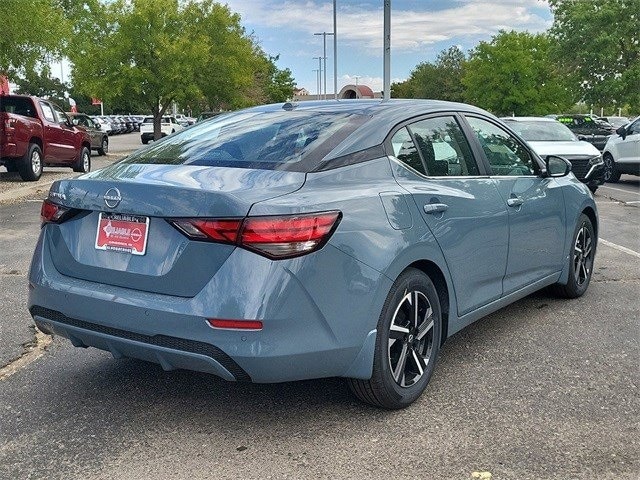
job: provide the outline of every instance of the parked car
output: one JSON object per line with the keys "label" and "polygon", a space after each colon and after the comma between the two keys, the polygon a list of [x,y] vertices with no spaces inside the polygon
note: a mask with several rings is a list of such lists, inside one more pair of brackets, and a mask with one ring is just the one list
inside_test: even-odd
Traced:
{"label": "parked car", "polygon": [[101,131],[102,131],[108,135],[112,135],[113,133],[111,123],[107,121],[102,117],[98,116],[90,116],[91,119],[100,126]]}
{"label": "parked car", "polygon": [[117,357],[133,357],[159,363],[166,369],[183,368],[211,373],[232,381],[279,382],[322,377],[346,377],[354,394],[364,401],[385,408],[405,408],[421,395],[433,372],[441,344],[450,336],[480,318],[548,285],[563,297],[579,297],[587,290],[594,266],[598,227],[597,207],[587,187],[570,174],[570,163],[552,155],[543,160],[501,121],[476,107],[440,101],[398,100],[387,101],[361,100],[268,105],[232,113],[184,130],[95,173],[55,182],[42,208],[43,225],[30,269],[28,307],[40,330],[70,338],[75,346],[103,348]]}
{"label": "parked car", "polygon": [[630,119],[626,117],[616,116],[611,116],[609,117],[598,117],[602,120],[612,125],[616,129],[622,126],[624,126],[630,123]]}
{"label": "parked car", "polygon": [[92,150],[96,150],[98,154],[103,156],[107,154],[109,145],[108,136],[101,128],[100,124],[95,121],[85,114],[67,112],[67,114],[70,118],[74,126],[84,130],[89,134]]}
{"label": "parked car", "polygon": [[[163,116],[161,122],[161,136],[164,137],[184,129],[184,127],[178,122],[176,118],[169,116]],[[144,120],[140,128],[141,140],[143,144],[147,144],[154,139],[154,132],[153,117],[148,115]]]}
{"label": "parked car", "polygon": [[24,181],[34,181],[39,179],[45,166],[68,166],[79,172],[88,172],[91,166],[90,151],[90,138],[86,131],[76,128],[64,112],[55,103],[36,97],[17,95],[0,95],[0,164],[5,166],[9,172],[18,172]]}
{"label": "parked car", "polygon": [[618,182],[622,173],[640,176],[640,117],[636,117],[629,125],[619,127],[616,131],[616,135],[610,137],[605,146],[603,156],[605,167],[604,179],[608,182]]}
{"label": "parked car", "polygon": [[195,119],[191,117],[189,117],[183,114],[177,114],[174,116],[178,122],[179,123],[185,127],[192,125],[195,123]]}
{"label": "parked car", "polygon": [[556,120],[565,125],[573,132],[575,133],[579,140],[583,140],[593,144],[599,151],[603,150],[609,136],[615,133],[615,127],[605,121],[593,116],[585,114],[564,114],[556,116]]}
{"label": "parked car", "polygon": [[582,182],[586,184],[594,194],[598,187],[604,182],[604,165],[600,151],[589,142],[579,140],[566,126],[550,118],[542,117],[508,117],[503,119],[513,130],[526,140],[536,153],[543,158],[549,155],[557,155],[571,161],[573,174]]}

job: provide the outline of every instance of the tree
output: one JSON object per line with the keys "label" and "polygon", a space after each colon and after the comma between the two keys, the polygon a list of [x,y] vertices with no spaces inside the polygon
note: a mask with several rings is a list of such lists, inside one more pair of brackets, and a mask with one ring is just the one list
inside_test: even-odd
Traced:
{"label": "tree", "polygon": [[453,101],[463,101],[464,91],[462,80],[465,62],[465,54],[456,45],[440,52],[434,63],[424,62],[417,65],[411,73],[409,79],[403,82],[392,84],[392,96],[396,98],[426,98]]}
{"label": "tree", "polygon": [[254,83],[254,73],[262,64],[262,52],[252,38],[245,34],[238,15],[231,13],[228,7],[215,3],[211,0],[117,0],[106,3],[94,3],[88,14],[92,17],[93,32],[89,35],[75,35],[70,45],[69,56],[74,64],[73,75],[74,85],[85,94],[111,101],[129,97],[144,105],[154,116],[154,138],[161,137],[160,123],[163,115],[173,102],[184,104],[201,103],[204,98],[211,108],[236,108],[246,103],[246,92]]}
{"label": "tree", "polygon": [[472,51],[466,66],[462,82],[466,88],[465,100],[500,115],[541,115],[564,110],[575,102],[563,81],[562,76],[550,58],[551,42],[547,34],[533,34],[525,32],[502,31],[489,42],[482,42]]}
{"label": "tree", "polygon": [[63,41],[68,25],[58,0],[0,0],[0,74],[15,76],[31,71],[39,64],[45,63],[49,57],[59,55],[63,46]]}
{"label": "tree", "polygon": [[640,106],[640,0],[549,0],[555,19],[550,33],[555,41],[554,54],[566,74],[571,77],[574,88],[586,103],[601,106],[607,106],[616,103],[620,106],[627,104],[637,110]]}
{"label": "tree", "polygon": [[27,70],[23,77],[16,79],[17,88],[16,93],[48,98],[57,103],[62,107],[66,101],[65,94],[69,87],[63,83],[58,79],[51,76],[50,66],[46,65],[39,70]]}

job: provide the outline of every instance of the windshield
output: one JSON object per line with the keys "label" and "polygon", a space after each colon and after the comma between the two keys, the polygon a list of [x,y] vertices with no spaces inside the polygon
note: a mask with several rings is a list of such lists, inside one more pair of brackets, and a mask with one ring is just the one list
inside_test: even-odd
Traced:
{"label": "windshield", "polygon": [[123,163],[148,164],[172,164],[233,167],[278,170],[309,171],[335,147],[368,118],[362,115],[309,112],[240,112],[221,115],[170,136],[148,148],[135,153],[125,159]]}
{"label": "windshield", "polygon": [[578,141],[575,135],[564,125],[558,122],[536,121],[508,121],[508,125],[523,138],[528,141]]}

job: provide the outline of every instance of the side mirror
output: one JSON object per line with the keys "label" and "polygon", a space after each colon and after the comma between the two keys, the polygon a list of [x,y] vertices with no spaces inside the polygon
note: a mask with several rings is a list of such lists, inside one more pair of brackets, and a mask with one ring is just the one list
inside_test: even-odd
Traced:
{"label": "side mirror", "polygon": [[562,177],[568,175],[571,171],[572,166],[570,162],[564,158],[559,156],[554,155],[550,155],[545,158],[546,172],[548,177]]}
{"label": "side mirror", "polygon": [[616,132],[623,140],[626,138],[627,134],[626,126],[622,126],[617,129],[616,128]]}

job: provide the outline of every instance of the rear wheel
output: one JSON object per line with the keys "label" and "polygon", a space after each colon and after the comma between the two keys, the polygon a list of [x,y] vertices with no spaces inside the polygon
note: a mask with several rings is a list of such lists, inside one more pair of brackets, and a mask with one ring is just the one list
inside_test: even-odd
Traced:
{"label": "rear wheel", "polygon": [[91,165],[90,152],[85,146],[81,150],[79,158],[73,166],[73,171],[76,172],[86,173],[90,171]]}
{"label": "rear wheel", "polygon": [[615,183],[619,181],[621,174],[616,167],[614,159],[610,153],[606,153],[603,157],[604,167],[604,181],[607,182]]}
{"label": "rear wheel", "polygon": [[389,409],[397,409],[406,407],[415,401],[422,394],[432,375],[436,362],[440,344],[441,320],[441,310],[436,289],[429,277],[420,270],[411,268],[403,272],[393,285],[386,299],[377,327],[377,334],[372,378],[368,380],[347,379],[350,389],[361,400],[372,405]]}
{"label": "rear wheel", "polygon": [[588,187],[590,191],[594,194],[595,194],[598,188],[597,186],[590,186]]}
{"label": "rear wheel", "polygon": [[30,144],[27,154],[19,164],[18,167],[18,171],[21,177],[25,181],[37,181],[42,174],[43,168],[43,160],[42,151],[37,144]]}
{"label": "rear wheel", "polygon": [[572,250],[569,256],[569,273],[567,285],[555,285],[554,290],[557,295],[567,298],[576,298],[582,296],[587,290],[592,274],[595,254],[596,238],[593,226],[588,216],[581,214],[573,237]]}
{"label": "rear wheel", "polygon": [[109,143],[108,142],[108,138],[105,136],[102,140],[101,146],[97,151],[99,155],[103,156],[107,154],[108,152]]}

